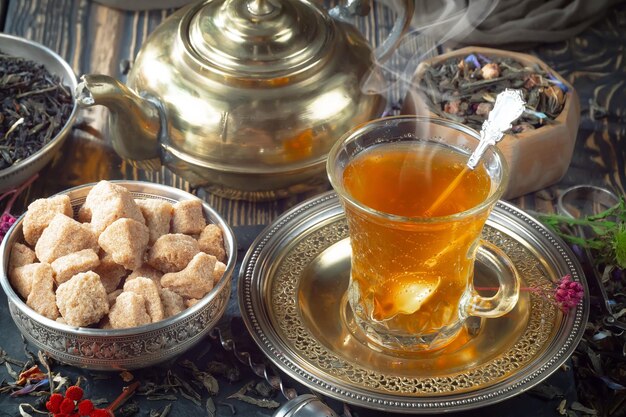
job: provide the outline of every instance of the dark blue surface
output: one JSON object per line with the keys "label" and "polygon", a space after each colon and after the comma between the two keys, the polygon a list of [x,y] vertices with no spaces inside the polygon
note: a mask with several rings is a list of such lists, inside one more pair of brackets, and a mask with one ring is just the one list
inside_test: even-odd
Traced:
{"label": "dark blue surface", "polygon": [[[231,416],[231,409],[222,403],[233,404],[237,416],[271,416],[273,411],[228,398],[249,381],[262,381],[250,369],[239,363],[231,353],[226,351],[212,338],[208,337],[178,359],[151,368],[132,372],[136,380],[144,382],[154,380],[159,381],[170,370],[191,381],[190,373],[179,364],[184,359],[192,360],[202,371],[210,361],[219,361],[237,365],[241,372],[241,378],[236,382],[231,382],[219,376],[220,393],[214,398],[218,416]],[[246,251],[263,228],[258,226],[247,226],[234,229],[238,244],[238,263],[234,277],[231,297],[226,313],[218,325],[226,335],[232,336],[239,350],[252,353],[255,362],[265,362],[271,366],[247,333],[240,314],[237,302],[237,280],[239,267]],[[467,412],[446,414],[453,417],[490,416],[558,416],[557,408],[563,397],[557,397],[547,400],[532,394],[525,393],[501,403]],[[125,384],[117,372],[102,372],[94,373],[67,366],[55,365],[53,370],[71,378],[74,383],[79,376],[84,379],[83,388],[90,399],[103,398],[111,402],[120,393]],[[205,390],[195,387],[197,391],[203,393],[202,408],[179,395],[177,401],[151,401],[143,396],[134,396],[130,402],[136,401],[140,408],[138,416],[149,416],[151,410],[162,410],[168,403],[172,404],[169,417],[207,415],[204,405],[209,396]],[[0,297],[0,325],[3,335],[0,339],[0,345],[11,357],[21,360],[27,360],[25,348],[37,354],[33,346],[25,345],[8,312],[6,296],[2,293]],[[573,373],[569,370],[559,370],[546,381],[552,385],[571,403],[576,397]],[[0,416],[18,416],[18,405],[23,402],[35,403],[35,397],[12,398],[7,394],[0,394]],[[365,416],[398,415],[354,407],[348,407],[353,416]],[[295,388],[299,394],[310,393],[309,389],[281,374],[286,386]],[[343,403],[330,399],[325,399],[338,414],[344,414]],[[0,368],[0,378],[9,381],[13,381],[3,364]],[[287,401],[277,392],[273,398],[281,404]]]}

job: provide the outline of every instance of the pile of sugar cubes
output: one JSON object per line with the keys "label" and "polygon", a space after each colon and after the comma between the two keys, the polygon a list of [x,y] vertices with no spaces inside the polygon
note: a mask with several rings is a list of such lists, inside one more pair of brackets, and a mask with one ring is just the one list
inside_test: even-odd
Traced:
{"label": "pile of sugar cubes", "polygon": [[60,195],[34,201],[29,206],[23,222],[24,242],[13,244],[9,261],[9,279],[14,289],[34,311],[48,318],[74,326],[114,329],[133,327],[153,323],[174,315],[193,305],[206,295],[221,278],[226,268],[226,255],[221,227],[206,222],[201,201],[197,199],[180,201],[175,204],[159,199],[135,199],[125,187],[106,181],[100,181],[90,191],[75,220],[69,196]]}

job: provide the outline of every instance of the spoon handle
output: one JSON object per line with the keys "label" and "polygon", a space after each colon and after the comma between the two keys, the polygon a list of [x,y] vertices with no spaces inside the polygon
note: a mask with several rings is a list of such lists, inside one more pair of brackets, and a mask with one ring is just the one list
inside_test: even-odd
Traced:
{"label": "spoon handle", "polygon": [[495,144],[502,139],[505,130],[511,128],[511,123],[520,117],[525,108],[525,104],[521,90],[507,89],[497,95],[494,107],[489,114],[488,119],[484,121],[480,134],[480,142],[478,146],[474,151],[467,162],[467,166],[473,170],[477,165],[488,147]]}

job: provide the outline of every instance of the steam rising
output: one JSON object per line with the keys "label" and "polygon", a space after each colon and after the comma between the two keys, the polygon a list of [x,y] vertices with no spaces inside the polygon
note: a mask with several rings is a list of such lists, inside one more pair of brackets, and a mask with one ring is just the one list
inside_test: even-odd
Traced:
{"label": "steam rising", "polygon": [[[419,86],[413,79],[418,66],[424,60],[437,54],[440,47],[450,41],[463,39],[478,27],[498,6],[499,1],[485,0],[414,0],[416,9],[413,16],[409,30],[398,42],[392,54],[387,53],[391,40],[377,39],[380,46],[375,49],[374,54],[378,59],[376,65],[378,66],[362,84],[362,91],[386,95],[390,103],[397,103],[410,94],[417,114],[428,114],[428,106],[423,102],[422,95],[418,94]],[[388,16],[390,12],[395,20],[403,12],[405,0],[378,0],[373,3],[379,8],[377,16]],[[437,136],[437,128],[428,123],[417,123],[415,134],[419,137]],[[453,143],[462,138],[448,138]],[[383,78],[376,74],[382,72]]]}
{"label": "steam rising", "polygon": [[[386,94],[392,103],[398,102],[409,90],[417,90],[418,86],[413,84],[412,79],[418,65],[425,59],[437,54],[437,49],[450,40],[462,39],[469,34],[481,24],[498,5],[499,1],[485,0],[474,0],[470,2],[461,0],[415,0],[416,6],[409,31],[402,37],[390,59],[379,59],[377,64],[388,83],[382,84],[379,78],[374,76],[369,77],[362,85],[363,91],[375,93]],[[405,0],[377,0],[374,4],[381,8],[378,15],[383,16],[391,14],[395,18],[404,8],[403,4]],[[381,38],[381,44],[374,52],[377,57],[381,55],[388,46]]]}

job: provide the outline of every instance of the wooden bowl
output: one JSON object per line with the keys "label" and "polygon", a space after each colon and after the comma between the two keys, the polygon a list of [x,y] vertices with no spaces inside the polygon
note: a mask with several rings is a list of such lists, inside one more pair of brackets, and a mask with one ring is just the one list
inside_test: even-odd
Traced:
{"label": "wooden bowl", "polygon": [[480,54],[490,57],[507,57],[515,60],[526,66],[537,64],[544,70],[554,76],[568,88],[563,109],[555,120],[534,130],[515,134],[507,134],[497,145],[504,154],[510,169],[510,182],[503,198],[510,199],[544,188],[559,181],[566,172],[571,161],[580,119],[580,105],[577,93],[570,84],[541,60],[531,55],[495,49],[478,47],[465,47],[424,61],[418,66],[403,105],[402,114],[434,115],[425,104],[423,93],[420,89],[420,81],[427,67],[437,65],[452,58],[462,59],[471,54]]}

